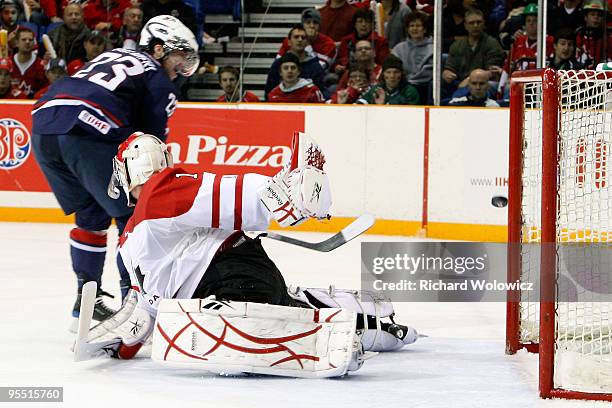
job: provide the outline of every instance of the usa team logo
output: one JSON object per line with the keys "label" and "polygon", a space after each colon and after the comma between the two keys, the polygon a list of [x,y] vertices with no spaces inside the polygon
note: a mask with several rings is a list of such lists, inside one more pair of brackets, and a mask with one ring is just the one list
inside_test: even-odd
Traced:
{"label": "usa team logo", "polygon": [[15,119],[9,118],[2,118],[0,121],[0,168],[10,170],[14,169],[22,165],[28,157],[31,151],[30,134],[25,125]]}

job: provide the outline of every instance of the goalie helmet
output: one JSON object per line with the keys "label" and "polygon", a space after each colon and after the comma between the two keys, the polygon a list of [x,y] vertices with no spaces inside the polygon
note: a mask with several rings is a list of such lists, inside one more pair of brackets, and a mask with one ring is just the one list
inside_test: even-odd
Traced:
{"label": "goalie helmet", "polygon": [[127,196],[128,206],[134,206],[130,193],[134,188],[143,184],[156,173],[168,167],[173,167],[173,160],[168,148],[161,140],[154,136],[140,132],[135,132],[119,146],[118,152],[113,161],[113,174],[108,189],[108,195],[114,199],[118,199],[120,195],[119,187],[122,187]]}
{"label": "goalie helmet", "polygon": [[141,31],[139,43],[140,48],[147,50],[151,53],[156,39],[163,46],[164,54],[163,58],[167,57],[170,53],[177,53],[184,57],[185,62],[180,68],[178,73],[186,77],[191,76],[197,69],[199,65],[198,49],[198,45],[193,32],[175,17],[168,15],[160,15],[151,19],[146,23]]}

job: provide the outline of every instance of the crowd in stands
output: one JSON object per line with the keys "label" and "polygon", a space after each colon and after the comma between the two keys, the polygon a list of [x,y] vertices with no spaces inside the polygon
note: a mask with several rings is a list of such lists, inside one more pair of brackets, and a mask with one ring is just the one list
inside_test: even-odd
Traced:
{"label": "crowd in stands", "polygon": [[[8,74],[8,84],[3,80],[0,84],[0,98],[39,98],[52,83],[63,76],[74,74],[86,64],[105,51],[118,47],[137,49],[138,37],[143,24],[143,10],[147,10],[145,4],[108,0],[89,0],[82,3],[50,0],[0,0],[0,29],[7,30],[8,50],[0,50],[0,75],[4,78]],[[52,46],[52,51],[43,45],[43,36],[47,36]],[[175,1],[182,4],[180,0]]]}
{"label": "crowd in stands", "polygon": [[[264,100],[270,102],[350,104],[432,104],[432,90],[434,49],[432,40],[433,0],[321,0],[320,7],[304,9],[301,16],[301,23],[289,29],[268,72]],[[8,53],[0,56],[0,98],[38,98],[52,82],[65,75],[72,75],[103,52],[118,47],[136,49],[140,30],[144,22],[157,15],[170,14],[178,18],[194,32],[205,53],[209,36],[205,33],[204,0],[0,0],[0,28],[8,31]],[[538,9],[536,0],[445,0],[442,18],[442,66],[441,79],[443,104],[470,106],[499,106],[508,100],[508,80],[514,71],[536,68]],[[545,51],[548,66],[558,69],[594,69],[598,63],[612,60],[612,25],[606,0],[549,0]],[[218,71],[219,84],[223,91],[218,102],[259,102],[259,97],[239,86],[241,73],[237,67],[226,66]],[[43,46],[43,35],[49,36],[55,54]]]}

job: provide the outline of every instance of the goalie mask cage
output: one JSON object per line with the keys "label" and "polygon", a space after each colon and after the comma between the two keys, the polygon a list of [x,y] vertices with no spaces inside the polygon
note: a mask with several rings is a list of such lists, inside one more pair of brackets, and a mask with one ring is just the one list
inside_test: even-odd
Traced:
{"label": "goalie mask cage", "polygon": [[[607,167],[612,125],[612,72],[580,71],[556,71],[548,69],[519,72],[511,78],[508,234],[508,282],[540,282],[540,292],[536,295],[531,292],[508,292],[506,352],[512,355],[522,348],[539,354],[539,394],[545,398],[556,397],[582,399],[612,400],[612,305],[608,294],[612,285],[612,264],[601,265],[601,252],[612,252],[612,199]],[[573,276],[571,284],[564,281]]]}

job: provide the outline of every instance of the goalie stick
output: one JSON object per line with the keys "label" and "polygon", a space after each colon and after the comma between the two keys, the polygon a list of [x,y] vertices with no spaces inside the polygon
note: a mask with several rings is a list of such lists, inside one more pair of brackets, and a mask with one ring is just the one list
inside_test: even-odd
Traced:
{"label": "goalie stick", "polygon": [[321,252],[329,252],[345,244],[363,233],[373,226],[375,219],[373,215],[369,214],[363,214],[346,227],[332,237],[320,242],[313,243],[270,232],[263,233],[260,236],[302,247]]}
{"label": "goalie stick", "polygon": [[90,281],[83,285],[79,316],[77,337],[74,346],[74,361],[77,362],[91,359],[92,358],[106,355],[104,348],[111,344],[116,343],[115,339],[108,341],[93,343],[88,343],[88,338],[90,331],[90,326],[92,321],[94,308],[97,295],[97,282]]}

